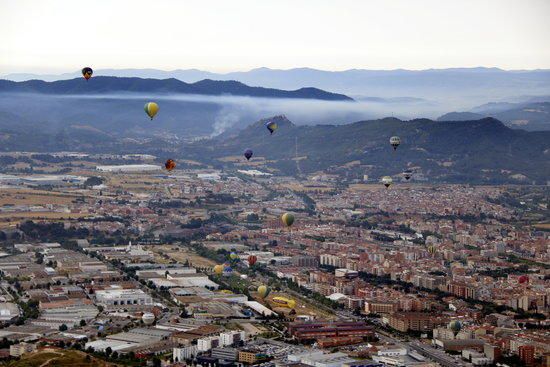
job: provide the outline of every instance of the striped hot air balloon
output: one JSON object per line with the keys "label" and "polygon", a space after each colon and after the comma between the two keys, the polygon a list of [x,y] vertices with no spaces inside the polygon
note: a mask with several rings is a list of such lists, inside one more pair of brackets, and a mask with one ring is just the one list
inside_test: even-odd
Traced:
{"label": "striped hot air balloon", "polygon": [[159,111],[159,107],[157,103],[153,102],[149,102],[145,104],[144,109],[147,114],[150,118],[152,120],[158,112]]}
{"label": "striped hot air balloon", "polygon": [[257,290],[258,294],[260,298],[264,299],[268,296],[271,291],[271,290],[268,286],[264,285],[260,285]]}
{"label": "striped hot air balloon", "polygon": [[393,148],[395,151],[397,148],[401,143],[401,141],[399,137],[397,136],[392,136],[390,139],[390,144]]}
{"label": "striped hot air balloon", "polygon": [[270,132],[270,134],[272,134],[278,129],[278,125],[277,123],[272,121],[267,121],[265,125],[266,127]]}
{"label": "striped hot air balloon", "polygon": [[295,220],[295,218],[293,214],[289,213],[284,213],[281,217],[281,219],[284,225],[288,227],[292,226]]}
{"label": "striped hot air balloon", "polygon": [[257,256],[253,255],[250,255],[248,258],[248,262],[250,266],[253,266],[257,261]]}

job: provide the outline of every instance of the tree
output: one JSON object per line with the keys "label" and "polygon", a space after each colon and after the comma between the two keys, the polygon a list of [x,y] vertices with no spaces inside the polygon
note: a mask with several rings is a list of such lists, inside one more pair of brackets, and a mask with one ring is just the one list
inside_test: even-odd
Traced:
{"label": "tree", "polygon": [[109,354],[110,356],[112,352],[112,348],[111,347],[107,347],[105,350],[105,354],[108,358],[109,356]]}
{"label": "tree", "polygon": [[80,326],[82,327],[86,325],[86,321],[83,319],[81,320],[80,321]]}
{"label": "tree", "polygon": [[68,329],[67,325],[65,324],[63,324],[59,326],[59,331],[67,331]]}
{"label": "tree", "polygon": [[95,186],[101,185],[103,183],[103,179],[101,177],[91,176],[93,177],[89,177],[84,183],[85,188],[86,187]]}
{"label": "tree", "polygon": [[153,367],[161,367],[161,361],[158,357],[154,357],[153,360]]}

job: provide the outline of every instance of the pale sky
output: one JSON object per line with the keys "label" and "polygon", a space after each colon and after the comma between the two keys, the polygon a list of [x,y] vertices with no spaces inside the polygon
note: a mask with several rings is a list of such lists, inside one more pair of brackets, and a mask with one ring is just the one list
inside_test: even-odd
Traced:
{"label": "pale sky", "polygon": [[94,68],[154,68],[166,70],[194,68],[218,72],[239,71],[259,67],[281,68],[308,67],[329,70],[360,69],[416,69],[483,66],[510,69],[550,68],[550,0],[148,0],[0,0],[0,74],[15,72],[57,73],[74,71],[88,65]]}

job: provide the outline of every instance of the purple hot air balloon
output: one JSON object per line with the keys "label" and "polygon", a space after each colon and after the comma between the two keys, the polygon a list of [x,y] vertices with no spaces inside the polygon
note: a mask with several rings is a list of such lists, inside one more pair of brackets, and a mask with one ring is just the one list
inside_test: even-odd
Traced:
{"label": "purple hot air balloon", "polygon": [[244,155],[247,160],[249,160],[253,155],[253,151],[251,149],[247,149],[244,151]]}

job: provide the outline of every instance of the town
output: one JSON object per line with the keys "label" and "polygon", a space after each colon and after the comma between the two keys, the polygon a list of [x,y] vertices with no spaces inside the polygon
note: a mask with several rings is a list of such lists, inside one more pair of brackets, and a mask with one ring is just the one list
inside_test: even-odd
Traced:
{"label": "town", "polygon": [[[548,217],[548,188],[539,186],[484,186],[430,183],[421,177],[398,180],[389,188],[365,176],[362,181],[324,172],[298,177],[282,176],[244,165],[236,170],[192,167],[165,171],[152,154],[115,155],[62,152],[44,154],[3,152],[2,159],[10,173],[0,174],[0,323],[0,357],[8,363],[19,360],[38,366],[47,361],[92,365],[153,365],[341,367],[378,366],[550,366],[550,335],[548,318],[550,309],[550,237],[547,224],[536,224]],[[287,212],[296,220],[288,226],[280,218]]]}

